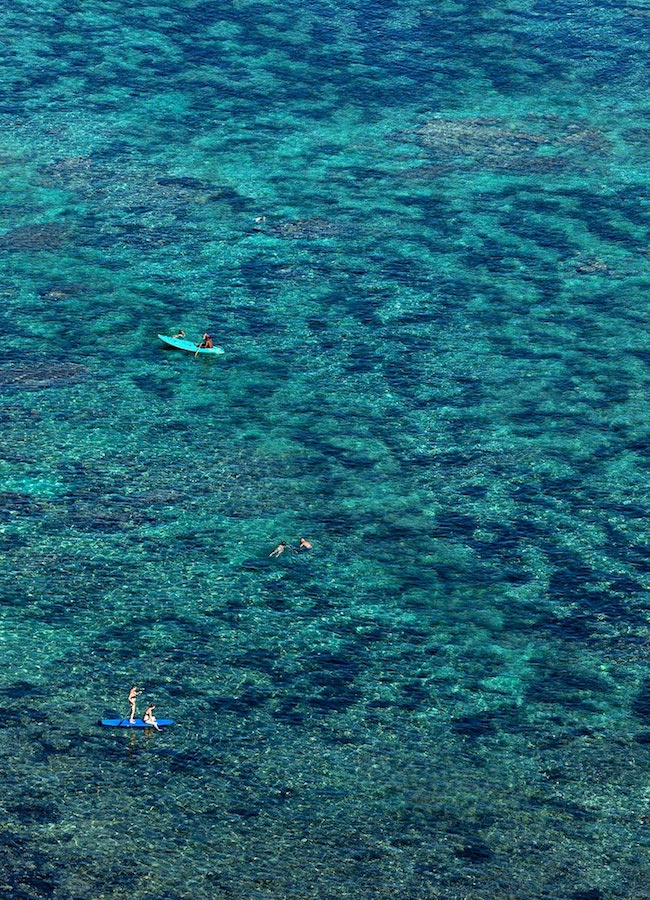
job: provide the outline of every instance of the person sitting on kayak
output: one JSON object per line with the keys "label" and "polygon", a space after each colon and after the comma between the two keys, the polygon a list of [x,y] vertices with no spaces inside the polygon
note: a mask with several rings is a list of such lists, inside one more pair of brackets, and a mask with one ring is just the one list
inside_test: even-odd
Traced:
{"label": "person sitting on kayak", "polygon": [[211,336],[206,332],[198,346],[199,349],[212,349],[214,345]]}
{"label": "person sitting on kayak", "polygon": [[181,328],[177,333],[173,335],[173,338],[178,339],[182,339],[186,337],[185,333]]}
{"label": "person sitting on kayak", "polygon": [[154,708],[155,710],[155,705],[148,706],[143,715],[143,721],[145,724],[155,728],[156,730],[160,731],[157,721],[153,713]]}

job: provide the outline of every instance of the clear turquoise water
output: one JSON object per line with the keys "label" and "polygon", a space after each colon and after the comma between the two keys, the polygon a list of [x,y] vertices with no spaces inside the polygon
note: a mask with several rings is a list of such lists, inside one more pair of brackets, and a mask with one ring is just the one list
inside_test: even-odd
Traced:
{"label": "clear turquoise water", "polygon": [[[650,751],[648,453],[648,288],[649,9],[641,2],[359,3],[94,3],[16,0],[0,13],[0,244],[3,345],[0,621],[1,897],[12,898],[179,900],[219,898],[637,898],[647,896]],[[107,732],[95,726],[99,715],[123,713],[132,680],[178,726],[154,735]],[[210,361],[163,350],[155,335],[182,327],[194,337],[210,329],[227,354]],[[311,539],[314,552],[268,559],[278,540]]]}

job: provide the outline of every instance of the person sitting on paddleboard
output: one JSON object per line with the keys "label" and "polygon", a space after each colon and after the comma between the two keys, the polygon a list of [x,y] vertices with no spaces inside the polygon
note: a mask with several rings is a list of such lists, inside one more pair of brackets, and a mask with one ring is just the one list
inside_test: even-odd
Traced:
{"label": "person sitting on paddleboard", "polygon": [[129,721],[132,725],[135,719],[136,707],[136,700],[138,695],[142,693],[144,689],[138,689],[134,683],[129,692],[128,697],[128,701],[130,705],[130,712]]}
{"label": "person sitting on paddleboard", "polygon": [[157,730],[160,731],[157,721],[153,713],[154,708],[155,710],[155,705],[148,706],[143,715],[143,720],[145,724],[153,727]]}
{"label": "person sitting on paddleboard", "polygon": [[198,346],[199,349],[212,349],[214,345],[213,346],[213,341],[210,335],[206,332]]}
{"label": "person sitting on paddleboard", "polygon": [[283,553],[287,548],[287,542],[283,540],[269,555],[269,557],[277,557]]}

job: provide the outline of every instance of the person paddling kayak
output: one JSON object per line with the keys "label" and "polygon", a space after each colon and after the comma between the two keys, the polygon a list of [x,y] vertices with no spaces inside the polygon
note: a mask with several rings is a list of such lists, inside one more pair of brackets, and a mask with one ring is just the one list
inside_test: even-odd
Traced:
{"label": "person paddling kayak", "polygon": [[214,346],[213,340],[210,335],[206,332],[198,346],[198,349],[212,349]]}

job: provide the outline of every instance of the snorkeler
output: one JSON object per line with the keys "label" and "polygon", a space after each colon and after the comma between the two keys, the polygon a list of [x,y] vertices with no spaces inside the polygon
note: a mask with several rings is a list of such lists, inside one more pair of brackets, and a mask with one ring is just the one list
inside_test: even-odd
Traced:
{"label": "snorkeler", "polygon": [[288,548],[287,542],[283,540],[269,555],[269,557],[278,557]]}

